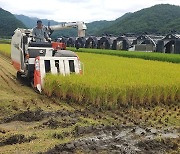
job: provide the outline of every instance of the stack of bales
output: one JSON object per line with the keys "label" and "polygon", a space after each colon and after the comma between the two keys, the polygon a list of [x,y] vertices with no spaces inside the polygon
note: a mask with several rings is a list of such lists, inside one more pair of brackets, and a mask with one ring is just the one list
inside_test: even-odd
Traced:
{"label": "stack of bales", "polygon": [[82,48],[104,49],[120,50],[139,51],[143,51],[152,52],[157,51],[155,52],[170,53],[180,53],[180,35],[174,34],[169,34],[166,36],[146,35],[141,35],[137,37],[132,36],[128,37],[124,36],[115,37],[107,36],[99,37],[91,36],[86,38],[84,37],[77,37],[79,38],[71,37],[67,38],[65,37],[61,37],[56,40],[56,41],[66,43],[67,47],[76,47],[77,49]]}
{"label": "stack of bales", "polygon": [[157,50],[157,52],[166,53],[171,53],[180,54],[180,35],[176,34],[168,34],[168,35],[163,38],[163,39],[158,41],[157,46],[156,52]]}

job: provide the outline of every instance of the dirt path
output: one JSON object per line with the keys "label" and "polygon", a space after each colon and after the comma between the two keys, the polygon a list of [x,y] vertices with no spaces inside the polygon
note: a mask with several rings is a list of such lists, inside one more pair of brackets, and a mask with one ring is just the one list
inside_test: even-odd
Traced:
{"label": "dirt path", "polygon": [[[7,114],[16,112],[16,108],[17,110],[22,107],[21,106],[23,102],[24,101],[29,99],[35,99],[39,97],[33,90],[32,88],[25,85],[24,85],[18,81],[17,82],[16,75],[16,71],[11,64],[11,63],[10,59],[5,57],[0,54],[0,117]],[[11,109],[14,108],[14,110]]]}
{"label": "dirt path", "polygon": [[17,85],[17,83],[15,77],[15,73],[16,73],[11,64],[9,60],[9,59],[6,58],[0,55],[0,77],[1,89],[5,89],[9,91],[11,93],[16,93]]}
{"label": "dirt path", "polygon": [[[122,154],[163,154],[170,150],[174,150],[176,151],[178,150],[178,146],[176,142],[174,142],[178,140],[178,133],[173,131],[169,129],[163,129],[165,130],[160,129],[148,128],[144,128],[136,126],[128,126],[130,127],[120,125],[118,126],[108,126],[90,127],[84,128],[84,131],[82,128],[78,128],[74,133],[76,135],[82,135],[77,131],[81,130],[81,133],[86,132],[86,137],[80,137],[80,139],[67,143],[56,146],[52,149],[46,152],[46,154],[50,154],[57,153],[61,154],[66,153],[88,153],[97,154],[95,153],[104,154]],[[163,137],[158,139],[157,134],[161,136]],[[88,135],[88,132],[94,134]]]}
{"label": "dirt path", "polygon": [[16,79],[16,71],[13,67],[10,61],[10,59],[5,57],[0,54],[0,86],[1,84],[0,89],[1,93],[5,93],[11,97],[16,96],[25,97],[29,95],[31,95],[36,96],[36,95],[32,89],[32,88],[25,86]]}

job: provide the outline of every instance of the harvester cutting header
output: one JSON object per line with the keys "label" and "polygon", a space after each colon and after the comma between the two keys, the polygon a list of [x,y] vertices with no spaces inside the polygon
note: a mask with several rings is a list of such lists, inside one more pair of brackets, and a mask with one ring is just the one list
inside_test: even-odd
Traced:
{"label": "harvester cutting header", "polygon": [[81,74],[82,72],[82,68],[81,63],[77,55],[73,52],[66,49],[66,44],[59,42],[52,42],[49,36],[55,31],[70,28],[77,28],[78,32],[78,37],[85,37],[85,31],[87,28],[84,22],[79,22],[65,23],[53,26],[43,27],[37,27],[42,26],[42,22],[38,20],[36,28],[32,29],[19,29],[21,28],[16,29],[11,42],[11,57],[13,65],[17,71],[17,78],[27,78],[29,82],[35,89],[41,92],[43,87],[43,79],[47,73],[58,74],[68,75],[72,73]]}

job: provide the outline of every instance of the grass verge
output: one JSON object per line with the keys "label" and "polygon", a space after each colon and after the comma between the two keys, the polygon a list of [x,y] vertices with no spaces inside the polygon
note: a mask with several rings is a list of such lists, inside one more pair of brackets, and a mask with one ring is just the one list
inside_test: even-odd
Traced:
{"label": "grass verge", "polygon": [[130,51],[126,51],[112,50],[93,49],[84,49],[86,48],[76,50],[75,48],[66,48],[68,49],[76,52],[80,52],[91,53],[100,54],[111,55],[123,57],[134,58],[138,58],[146,60],[149,60],[162,61],[176,63],[180,63],[180,55],[178,54],[168,54],[158,53],[142,52],[132,51],[134,52]]}

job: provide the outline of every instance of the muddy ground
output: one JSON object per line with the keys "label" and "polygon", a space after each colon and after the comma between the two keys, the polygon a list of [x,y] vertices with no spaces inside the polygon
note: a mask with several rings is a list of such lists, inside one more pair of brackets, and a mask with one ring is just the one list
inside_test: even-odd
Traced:
{"label": "muddy ground", "polygon": [[[75,130],[74,134],[76,137],[80,135],[86,135],[86,137],[81,137],[81,138],[74,141],[68,143],[62,144],[56,146],[52,149],[45,152],[46,154],[53,153],[79,153],[77,152],[86,153],[104,153],[113,154],[117,153],[130,154],[143,154],[152,153],[156,154],[159,153],[164,153],[172,150],[174,151],[178,151],[178,143],[175,142],[175,140],[179,142],[178,135],[176,131],[168,129],[169,130],[160,130],[152,128],[143,128],[136,126],[131,126],[131,127],[119,125],[120,126],[114,126],[84,127],[80,127],[76,129]],[[163,137],[158,139],[158,138],[157,134]]]}
{"label": "muddy ground", "polygon": [[[137,125],[127,120],[127,124],[123,124],[122,118],[114,117],[113,113],[108,112],[106,116],[100,111],[95,111],[95,114],[88,109],[80,110],[76,109],[72,111],[64,108],[64,109],[52,112],[42,111],[44,110],[26,111],[22,112],[18,114],[12,115],[8,117],[4,117],[0,122],[1,133],[5,136],[16,129],[18,134],[7,135],[7,137],[2,137],[0,140],[0,147],[4,148],[7,146],[20,145],[24,144],[28,145],[28,143],[44,138],[44,137],[40,135],[40,131],[44,132],[48,131],[53,132],[48,135],[49,142],[53,139],[60,141],[64,142],[59,144],[57,143],[51,147],[36,152],[30,151],[33,153],[45,153],[49,154],[60,153],[107,153],[125,153],[130,154],[137,153],[144,154],[149,153],[158,154],[174,152],[178,153],[179,149],[180,137],[179,139],[180,128],[171,126],[166,127],[161,126],[155,127],[148,126],[144,123]],[[28,125],[30,122],[30,128],[22,125]],[[28,131],[24,133],[29,135],[24,135],[23,131]],[[33,134],[30,132],[33,130]],[[27,150],[24,149],[23,152]]]}
{"label": "muddy ground", "polygon": [[49,98],[43,95],[36,94],[31,88],[16,80],[16,72],[11,65],[10,60],[0,55],[0,153],[61,153],[101,153],[105,154],[122,153],[129,154],[138,153],[143,154],[152,153],[156,154],[167,153],[180,153],[180,105],[178,102],[167,105],[162,105],[146,106],[137,108],[127,107],[123,107],[118,110],[105,110],[92,106],[82,105],[71,102],[66,102],[62,101],[57,98]]}

